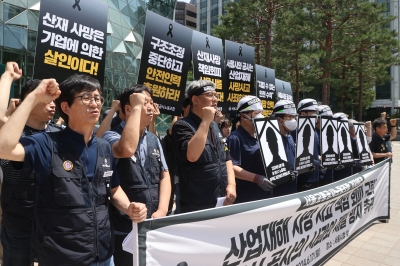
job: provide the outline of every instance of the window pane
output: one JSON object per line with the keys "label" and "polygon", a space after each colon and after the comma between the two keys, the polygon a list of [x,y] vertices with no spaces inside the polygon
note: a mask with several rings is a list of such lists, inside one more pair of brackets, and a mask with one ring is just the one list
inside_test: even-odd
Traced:
{"label": "window pane", "polygon": [[27,29],[25,29],[18,27],[9,25],[4,27],[4,46],[17,49],[23,49],[28,46],[27,45]]}

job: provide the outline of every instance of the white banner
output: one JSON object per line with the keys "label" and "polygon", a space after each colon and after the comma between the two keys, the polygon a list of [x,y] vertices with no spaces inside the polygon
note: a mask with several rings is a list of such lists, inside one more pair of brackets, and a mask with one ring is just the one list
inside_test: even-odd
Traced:
{"label": "white banner", "polygon": [[371,223],[376,220],[389,219],[389,202],[390,164],[387,160],[370,169],[337,182],[320,188],[292,195],[208,210],[172,216],[164,218],[148,220],[138,225],[139,247],[139,265],[187,266],[228,266],[245,265],[249,266],[320,265],[331,257],[345,244],[364,230]]}

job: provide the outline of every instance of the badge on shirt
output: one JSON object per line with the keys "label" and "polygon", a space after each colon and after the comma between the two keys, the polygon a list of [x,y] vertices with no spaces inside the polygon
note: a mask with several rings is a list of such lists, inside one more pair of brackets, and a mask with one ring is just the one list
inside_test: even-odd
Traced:
{"label": "badge on shirt", "polygon": [[103,175],[103,177],[108,177],[112,176],[113,172],[114,171],[105,171]]}
{"label": "badge on shirt", "polygon": [[71,161],[67,160],[63,162],[63,166],[64,170],[69,171],[71,171],[73,168],[73,163]]}
{"label": "badge on shirt", "polygon": [[107,159],[104,159],[104,164],[101,166],[106,167],[110,167],[110,165],[108,165]]}

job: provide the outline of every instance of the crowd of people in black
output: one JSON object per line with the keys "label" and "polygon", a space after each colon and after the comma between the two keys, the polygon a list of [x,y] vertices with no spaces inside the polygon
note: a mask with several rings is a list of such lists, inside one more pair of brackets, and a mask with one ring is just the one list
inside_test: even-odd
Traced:
{"label": "crowd of people in black", "polygon": [[[287,195],[323,186],[347,177],[362,170],[357,164],[358,156],[354,121],[342,113],[333,114],[329,106],[318,105],[314,99],[303,99],[296,107],[292,101],[280,100],[275,104],[273,114],[279,125],[279,131],[291,172],[291,180],[276,186],[270,179],[264,165],[253,119],[263,118],[261,100],[255,96],[244,96],[238,103],[235,117],[229,121],[217,108],[218,99],[215,84],[210,81],[200,80],[191,82],[187,88],[180,118],[175,116],[162,139],[156,131],[155,121],[160,112],[152,99],[152,90],[138,83],[125,88],[109,110],[101,114],[104,100],[100,83],[88,75],[73,75],[59,85],[55,79],[31,80],[23,86],[20,100],[13,99],[8,103],[11,83],[20,78],[22,73],[16,63],[8,62],[0,80],[0,153],[2,174],[1,203],[2,212],[1,239],[4,265],[29,265],[36,260],[42,265],[133,265],[133,256],[122,249],[122,242],[132,229],[132,221],[139,223],[147,219],[164,217],[168,215],[197,211],[215,207],[218,198],[223,197],[223,206]],[[353,151],[354,163],[347,167],[324,168],[321,164],[320,129],[320,116],[332,116],[348,122],[351,141],[344,144]],[[389,140],[396,138],[396,120],[390,120],[391,129],[389,135],[386,120],[378,117],[372,124],[374,131],[372,135],[371,122],[365,124],[371,156],[377,163],[392,156]],[[309,157],[313,164],[309,171],[298,175],[295,169],[298,115],[317,118],[315,130],[308,126],[303,129],[303,155]],[[268,145],[272,154],[279,154],[275,132],[270,131]],[[314,134],[314,149],[310,151],[306,136]],[[51,122],[56,112],[61,116],[57,123]],[[329,128],[326,135],[331,138],[334,130]],[[334,145],[329,141],[329,150]],[[101,116],[101,124],[96,127]]]}

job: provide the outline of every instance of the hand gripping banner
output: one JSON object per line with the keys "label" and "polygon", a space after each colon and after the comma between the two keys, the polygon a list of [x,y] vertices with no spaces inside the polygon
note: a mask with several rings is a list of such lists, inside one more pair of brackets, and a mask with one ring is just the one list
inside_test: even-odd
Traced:
{"label": "hand gripping banner", "polygon": [[376,220],[389,219],[389,204],[390,162],[386,160],[369,169],[329,185],[312,190],[286,196],[247,203],[161,218],[148,220],[138,225],[139,252],[133,256],[139,259],[139,265],[157,265],[170,266],[183,265],[194,266],[215,265],[225,266],[248,265],[256,266],[279,265],[321,265],[328,260],[344,246]]}

